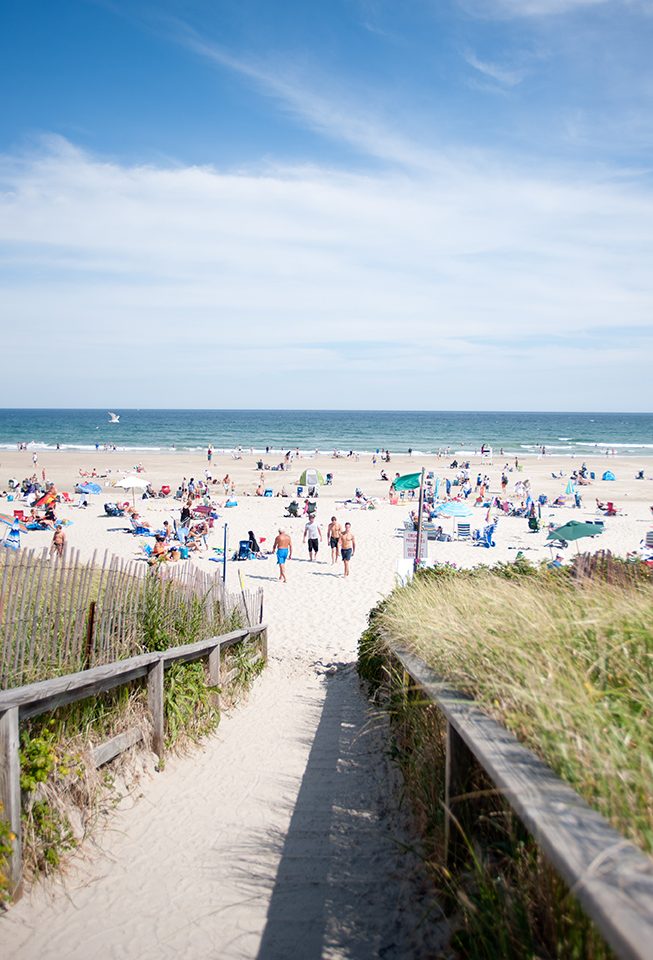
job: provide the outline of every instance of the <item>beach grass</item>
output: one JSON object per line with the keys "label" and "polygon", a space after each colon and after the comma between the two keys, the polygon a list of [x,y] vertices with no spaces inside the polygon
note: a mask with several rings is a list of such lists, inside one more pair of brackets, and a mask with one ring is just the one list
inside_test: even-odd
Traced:
{"label": "beach grass", "polygon": [[[394,645],[410,648],[452,686],[473,696],[489,714],[510,729],[624,834],[650,853],[653,846],[653,583],[644,569],[639,576],[627,564],[611,563],[612,576],[576,577],[573,570],[552,570],[523,563],[461,571],[445,566],[418,573],[408,585],[396,588],[370,615],[370,626],[361,639],[359,665],[362,674],[376,684],[388,670],[387,648]],[[465,869],[450,874],[443,862],[444,726],[438,709],[394,694],[385,704],[395,718],[392,750],[400,764],[424,846],[423,853],[456,918],[454,944],[461,957],[608,957],[611,953],[508,807],[493,791],[490,781],[478,784],[491,798],[481,820],[481,837],[464,837],[469,856]]]}

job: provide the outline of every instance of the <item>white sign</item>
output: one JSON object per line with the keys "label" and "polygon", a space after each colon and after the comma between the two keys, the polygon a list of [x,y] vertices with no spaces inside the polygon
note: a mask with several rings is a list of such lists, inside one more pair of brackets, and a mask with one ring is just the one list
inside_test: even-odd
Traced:
{"label": "white sign", "polygon": [[[404,546],[403,555],[404,559],[416,560],[418,544],[417,545],[418,536],[417,531],[404,530]],[[423,531],[420,545],[421,559],[426,559],[428,548],[428,540],[426,532]]]}
{"label": "white sign", "polygon": [[417,554],[417,531],[404,530],[403,551],[403,555],[404,559],[415,559]]}

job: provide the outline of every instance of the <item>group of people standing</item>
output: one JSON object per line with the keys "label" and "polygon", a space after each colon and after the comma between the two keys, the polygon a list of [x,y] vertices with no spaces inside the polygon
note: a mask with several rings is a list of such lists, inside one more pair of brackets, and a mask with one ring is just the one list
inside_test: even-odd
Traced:
{"label": "group of people standing", "polygon": [[[356,546],[355,538],[350,523],[346,522],[343,528],[335,516],[332,517],[327,529],[326,537],[331,553],[332,566],[337,562],[339,555],[343,562],[344,568],[343,575],[348,578],[350,562],[355,552]],[[287,583],[285,566],[288,560],[292,559],[292,540],[285,528],[279,528],[273,547],[279,568],[279,580]],[[309,562],[317,560],[319,545],[323,538],[322,531],[315,514],[310,514],[304,530],[303,544],[308,542]]]}

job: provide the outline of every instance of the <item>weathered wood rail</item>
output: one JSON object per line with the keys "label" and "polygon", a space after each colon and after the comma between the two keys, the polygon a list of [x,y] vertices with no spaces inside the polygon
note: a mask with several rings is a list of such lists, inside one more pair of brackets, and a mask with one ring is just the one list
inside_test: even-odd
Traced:
{"label": "weathered wood rail", "polygon": [[452,689],[423,661],[405,649],[394,647],[391,652],[402,672],[404,685],[437,706],[446,719],[445,819],[445,848],[450,858],[459,842],[459,824],[474,826],[474,807],[480,800],[470,789],[470,778],[479,764],[523,823],[615,953],[623,960],[649,960],[653,953],[653,860],[618,832],[545,764],[500,724],[491,718],[471,699]]}
{"label": "weathered wood rail", "polygon": [[[250,662],[267,661],[267,626],[260,624],[183,646],[136,656],[101,666],[0,692],[0,801],[3,806],[2,816],[8,823],[15,838],[9,867],[9,877],[14,899],[20,898],[22,883],[21,795],[20,780],[19,735],[20,721],[49,712],[61,706],[99,694],[142,678],[147,680],[147,698],[152,727],[152,742],[155,753],[162,759],[164,752],[164,670],[172,664],[195,661],[208,657],[209,685],[222,688],[233,680],[239,670],[233,669],[224,676],[221,671],[221,653],[232,646],[256,639],[261,646]],[[132,728],[93,750],[96,765],[107,762],[142,738],[142,731]]]}

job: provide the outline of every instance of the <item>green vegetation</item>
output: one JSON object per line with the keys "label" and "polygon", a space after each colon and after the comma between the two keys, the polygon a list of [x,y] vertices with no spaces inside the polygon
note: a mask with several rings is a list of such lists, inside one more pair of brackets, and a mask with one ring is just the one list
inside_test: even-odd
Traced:
{"label": "green vegetation", "polygon": [[606,568],[584,564],[592,576],[579,576],[579,567],[554,571],[522,562],[459,572],[447,565],[419,573],[409,585],[397,589],[373,611],[360,644],[359,668],[395,718],[393,751],[402,768],[407,789],[424,843],[424,855],[456,918],[455,947],[461,957],[536,957],[595,958],[609,956],[607,948],[543,858],[533,841],[482,776],[475,788],[488,799],[476,834],[465,837],[466,858],[452,874],[443,868],[444,730],[439,711],[404,695],[385,655],[389,644],[409,647],[454,687],[467,692],[526,743],[620,830],[650,853],[653,844],[653,584],[648,570],[611,561]]}
{"label": "green vegetation", "polygon": [[[27,878],[58,868],[63,855],[75,847],[93,826],[98,817],[117,801],[124,784],[139,774],[130,764],[130,754],[125,754],[113,765],[120,775],[94,768],[90,748],[131,727],[138,726],[148,738],[149,724],[145,683],[137,681],[106,693],[62,707],[49,715],[34,718],[22,723],[20,748],[24,865]],[[137,578],[116,566],[114,581],[120,589],[110,590],[112,579],[94,577],[93,588],[99,590],[94,625],[92,663],[144,652],[162,651],[241,628],[242,616],[238,606],[225,616],[223,605],[224,594],[218,582],[205,574],[179,579],[151,574]],[[232,703],[238,692],[245,691],[264,663],[251,664],[251,653],[238,645],[227,650],[222,664],[224,674],[235,668],[237,673],[225,692],[210,686],[206,661],[171,664],[165,673],[164,688],[166,747],[179,749],[216,729],[220,720],[220,702]],[[68,612],[62,606],[60,622],[51,635],[52,644],[47,655],[29,660],[29,645],[22,644],[20,622],[3,636],[14,650],[27,650],[23,671],[41,672],[56,663],[51,675],[79,667],[80,651],[88,647],[84,632],[80,631],[78,609]],[[0,819],[0,901],[8,894],[5,860],[12,847],[7,824]],[[65,640],[69,628],[73,641]],[[31,561],[26,558],[24,572]]]}

